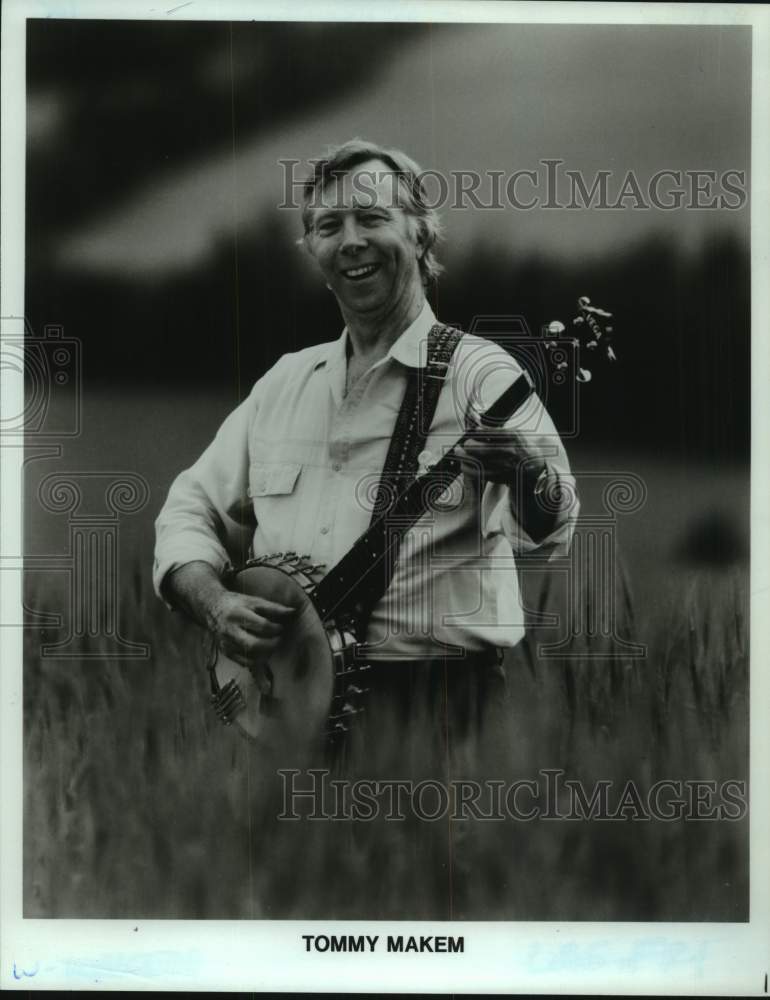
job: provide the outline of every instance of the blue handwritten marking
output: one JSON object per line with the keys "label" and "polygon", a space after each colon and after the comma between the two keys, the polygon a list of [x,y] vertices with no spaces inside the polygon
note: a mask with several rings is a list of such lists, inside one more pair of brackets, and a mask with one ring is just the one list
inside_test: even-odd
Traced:
{"label": "blue handwritten marking", "polygon": [[538,943],[531,946],[527,957],[529,971],[544,974],[565,971],[585,971],[614,966],[629,971],[637,971],[642,967],[653,967],[690,966],[695,973],[703,974],[706,955],[716,942],[701,941],[694,943],[663,937],[641,939],[620,948],[617,942],[608,939],[589,942],[584,944],[574,941],[563,942],[554,947]]}
{"label": "blue handwritten marking", "polygon": [[36,963],[34,969],[31,971],[23,969],[18,970],[15,961],[13,964],[13,975],[16,980],[19,981],[23,978],[31,978],[35,976],[39,970],[39,963]]}
{"label": "blue handwritten marking", "polygon": [[127,952],[102,954],[80,958],[68,958],[62,965],[63,973],[71,980],[86,981],[96,976],[105,981],[125,980],[128,978],[138,980],[175,976],[193,976],[199,973],[202,967],[202,959],[199,953],[191,952],[158,951],[160,952],[136,953]]}

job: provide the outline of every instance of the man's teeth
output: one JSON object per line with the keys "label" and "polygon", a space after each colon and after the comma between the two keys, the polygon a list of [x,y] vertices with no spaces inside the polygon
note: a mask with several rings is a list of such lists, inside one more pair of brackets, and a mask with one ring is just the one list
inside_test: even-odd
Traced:
{"label": "man's teeth", "polygon": [[376,269],[376,265],[367,265],[357,268],[348,270],[345,272],[346,276],[356,278],[373,273]]}

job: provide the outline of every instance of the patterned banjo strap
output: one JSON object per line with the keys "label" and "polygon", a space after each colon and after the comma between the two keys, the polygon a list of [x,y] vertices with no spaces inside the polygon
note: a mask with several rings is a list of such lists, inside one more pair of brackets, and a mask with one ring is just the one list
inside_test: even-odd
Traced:
{"label": "patterned banjo strap", "polygon": [[[440,393],[448,372],[454,352],[463,334],[460,330],[440,324],[435,324],[428,335],[428,354],[425,368],[410,369],[406,388],[379,483],[371,519],[371,525],[393,508],[397,498],[415,478],[418,468],[418,456],[424,448],[435,414]],[[376,590],[376,596],[360,602],[355,623],[355,632],[362,641],[373,605],[386,591],[392,578],[402,538],[408,525],[396,515],[391,525],[386,519],[388,533],[387,554],[381,565],[381,575]]]}
{"label": "patterned banjo strap", "polygon": [[407,385],[393,433],[377,491],[371,519],[371,525],[383,514],[392,508],[397,497],[415,477],[418,469],[418,456],[423,451],[435,414],[440,393],[455,350],[464,332],[442,324],[435,324],[429,332],[426,368],[409,369]]}

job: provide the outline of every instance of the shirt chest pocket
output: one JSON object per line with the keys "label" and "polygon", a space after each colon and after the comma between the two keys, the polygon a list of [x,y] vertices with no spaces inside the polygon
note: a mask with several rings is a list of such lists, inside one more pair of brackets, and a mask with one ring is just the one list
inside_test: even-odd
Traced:
{"label": "shirt chest pocket", "polygon": [[249,474],[249,495],[254,501],[259,498],[288,495],[293,493],[302,468],[299,463],[271,463],[255,462],[250,465]]}
{"label": "shirt chest pocket", "polygon": [[251,500],[260,532],[265,540],[269,539],[272,547],[278,549],[288,549],[294,546],[294,538],[299,512],[298,485],[302,469],[301,463],[255,461],[250,464],[248,493]]}

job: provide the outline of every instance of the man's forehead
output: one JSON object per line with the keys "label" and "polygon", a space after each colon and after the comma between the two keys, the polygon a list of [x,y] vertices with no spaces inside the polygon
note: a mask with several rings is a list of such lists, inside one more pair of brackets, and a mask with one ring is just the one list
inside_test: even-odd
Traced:
{"label": "man's forehead", "polygon": [[403,200],[397,173],[391,167],[381,160],[368,160],[351,168],[343,173],[330,179],[316,195],[312,203],[315,208],[347,208],[381,206],[379,207],[397,208],[403,206]]}

